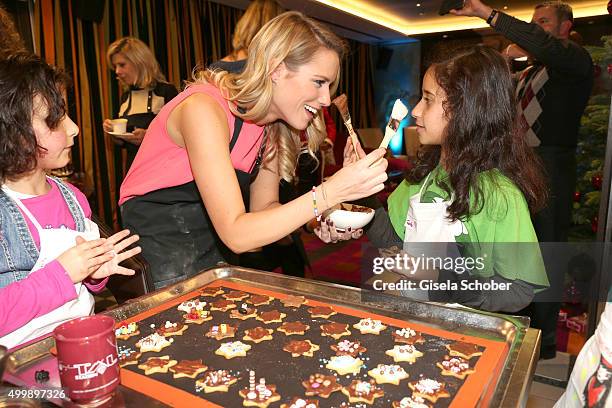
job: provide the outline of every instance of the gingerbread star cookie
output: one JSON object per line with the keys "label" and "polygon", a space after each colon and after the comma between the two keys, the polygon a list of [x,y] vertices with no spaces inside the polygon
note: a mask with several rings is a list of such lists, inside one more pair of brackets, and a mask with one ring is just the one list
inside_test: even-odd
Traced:
{"label": "gingerbread star cookie", "polygon": [[173,323],[167,320],[164,325],[157,329],[157,333],[166,337],[173,336],[183,335],[184,331],[187,330],[188,326],[186,324],[178,322]]}
{"label": "gingerbread star cookie", "polygon": [[195,378],[199,374],[207,370],[207,366],[203,364],[201,358],[196,360],[180,360],[177,364],[170,368],[174,378],[180,378],[184,377],[191,378]]}
{"label": "gingerbread star cookie", "polygon": [[317,373],[309,376],[308,380],[303,381],[302,384],[305,388],[305,395],[310,396],[319,396],[324,398],[328,398],[332,393],[338,391],[342,389],[342,385],[337,382],[337,377],[333,375],[328,375]]}
{"label": "gingerbread star cookie", "polygon": [[213,287],[207,287],[200,290],[200,294],[201,296],[210,297],[214,297],[216,296],[224,293],[224,290],[219,287],[211,286]]}
{"label": "gingerbread star cookie", "polygon": [[442,370],[440,374],[447,376],[452,376],[463,380],[466,376],[475,372],[472,368],[470,368],[469,362],[470,361],[458,356],[450,356],[446,355],[443,361],[435,364]]}
{"label": "gingerbread star cookie", "polygon": [[393,365],[379,364],[377,367],[369,371],[368,370],[368,375],[374,378],[377,384],[383,384],[388,383],[398,385],[401,380],[408,378],[408,374],[406,372],[401,366],[397,365]]}
{"label": "gingerbread star cookie", "polygon": [[451,396],[446,390],[446,384],[429,378],[422,378],[417,381],[412,381],[407,384],[413,391],[413,396],[420,397],[428,400],[434,404],[440,398],[447,398]]}
{"label": "gingerbread star cookie", "polygon": [[223,298],[233,301],[239,301],[249,297],[249,294],[245,292],[237,290],[233,290],[228,293],[223,295]]}
{"label": "gingerbread star cookie", "polygon": [[224,312],[230,309],[236,308],[236,304],[233,302],[229,300],[225,299],[221,299],[211,303],[211,307],[210,310],[220,311]]}
{"label": "gingerbread star cookie", "polygon": [[392,408],[431,408],[431,405],[426,402],[423,398],[416,396],[406,397],[402,398],[402,400],[398,401],[392,401]]}
{"label": "gingerbread star cookie", "polygon": [[363,334],[374,334],[378,335],[383,330],[387,327],[379,320],[368,318],[364,318],[357,323],[353,325],[353,328],[357,329]]}
{"label": "gingerbread star cookie", "polygon": [[123,324],[119,327],[115,329],[115,334],[116,338],[123,340],[127,340],[131,337],[141,334],[138,328],[137,323],[133,322],[127,324]]}
{"label": "gingerbread star cookie", "polygon": [[336,314],[336,312],[333,308],[326,306],[314,306],[316,307],[309,308],[308,311],[311,315],[312,318],[316,318],[319,317],[324,318],[328,318],[331,316]]}
{"label": "gingerbread star cookie", "polygon": [[470,343],[459,341],[458,341],[446,346],[451,356],[458,356],[469,360],[473,357],[482,355],[482,351],[480,351],[477,345]]}
{"label": "gingerbread star cookie", "polygon": [[319,408],[319,404],[318,400],[310,399],[306,399],[299,397],[295,397],[288,403],[281,404],[281,408]]}
{"label": "gingerbread star cookie", "polygon": [[141,339],[135,344],[139,349],[141,353],[152,351],[159,352],[164,348],[170,346],[174,339],[167,339],[163,336],[157,333],[153,333]]}
{"label": "gingerbread star cookie", "polygon": [[282,322],[282,321],[286,316],[286,314],[278,311],[279,310],[273,310],[271,311],[261,312],[256,319],[263,322],[267,324],[275,322]]}
{"label": "gingerbread star cookie", "polygon": [[243,406],[250,407],[266,408],[270,404],[279,400],[281,395],[276,392],[276,386],[273,384],[261,384],[261,383],[256,386],[248,388],[245,388],[239,391],[239,395],[244,399]]}
{"label": "gingerbread star cookie", "polygon": [[425,340],[421,333],[409,328],[401,328],[403,329],[398,329],[393,332],[392,335],[395,341],[399,343],[403,343],[412,345],[419,343],[424,343]]}
{"label": "gingerbread star cookie", "polygon": [[347,355],[341,356],[332,356],[328,362],[325,367],[328,369],[336,371],[338,374],[343,375],[351,373],[354,374],[358,374],[360,370],[363,365],[363,361],[360,359],[352,357]]}
{"label": "gingerbread star cookie", "polygon": [[185,301],[178,305],[177,308],[180,311],[184,311],[182,312],[188,313],[192,311],[192,309],[201,310],[203,310],[206,305],[206,302],[203,302],[198,299],[195,299],[191,300]]}
{"label": "gingerbread star cookie", "polygon": [[237,326],[233,326],[228,324],[222,324],[218,325],[213,325],[205,335],[206,337],[213,338],[217,340],[221,340],[226,338],[230,338],[235,336],[237,330]]}
{"label": "gingerbread star cookie", "polygon": [[277,330],[286,334],[287,336],[292,335],[303,335],[310,327],[310,326],[298,321],[293,322],[284,322]]}
{"label": "gingerbread star cookie", "polygon": [[212,370],[205,373],[203,377],[195,381],[197,391],[204,391],[205,393],[220,392],[227,392],[230,386],[238,381],[238,378],[230,374],[229,370]]}
{"label": "gingerbread star cookie", "polygon": [[384,392],[381,388],[377,387],[374,380],[367,381],[357,380],[353,380],[350,385],[342,388],[342,393],[349,397],[349,403],[357,403],[361,402],[372,405],[375,399],[383,396]]}
{"label": "gingerbread star cookie", "polygon": [[352,334],[348,329],[348,324],[341,323],[335,322],[330,323],[321,325],[320,327],[322,336],[329,336],[337,340],[343,336]]}
{"label": "gingerbread star cookie", "polygon": [[118,348],[118,363],[120,367],[124,367],[130,365],[137,364],[138,360],[141,355],[141,353],[134,350],[130,348]]}
{"label": "gingerbread star cookie", "polygon": [[331,349],[336,352],[336,356],[340,356],[347,355],[352,357],[356,357],[360,354],[365,352],[368,350],[358,341],[351,341],[346,339],[341,341],[334,345],[329,346]]}
{"label": "gingerbread star cookie", "polygon": [[262,295],[256,294],[257,295],[252,295],[246,302],[253,305],[254,306],[266,305],[270,304],[273,299],[272,297],[266,295]]}
{"label": "gingerbread star cookie", "polygon": [[202,324],[203,322],[212,320],[212,316],[209,311],[201,309],[192,308],[191,311],[183,315],[183,319],[184,317],[186,323]]}
{"label": "gingerbread star cookie", "polygon": [[243,343],[240,341],[231,342],[223,343],[215,352],[215,354],[223,356],[227,359],[231,359],[237,357],[243,357],[247,355],[247,351],[251,349],[251,345]]}
{"label": "gingerbread star cookie", "polygon": [[286,307],[288,307],[297,308],[306,303],[306,300],[304,296],[298,296],[290,295],[283,299],[281,300],[282,304]]}
{"label": "gingerbread star cookie", "polygon": [[161,357],[150,357],[144,362],[138,365],[138,369],[139,368],[143,370],[145,375],[150,375],[154,373],[167,373],[169,368],[177,364],[177,360],[171,360],[169,356],[163,356]]}
{"label": "gingerbread star cookie", "polygon": [[319,346],[310,342],[310,340],[292,340],[283,347],[284,351],[291,353],[292,357],[306,356],[311,357],[313,356],[314,352],[319,350]]}
{"label": "gingerbread star cookie", "polygon": [[257,317],[257,309],[247,306],[246,303],[242,303],[242,305],[238,308],[231,310],[229,316],[234,319],[244,320]]}
{"label": "gingerbread star cookie", "polygon": [[392,350],[388,350],[384,353],[394,358],[394,362],[407,362],[411,364],[415,362],[417,358],[418,358],[424,355],[422,353],[413,346],[415,345],[404,344],[406,345],[395,345]]}
{"label": "gingerbread star cookie", "polygon": [[259,343],[263,341],[267,341],[272,339],[272,333],[275,331],[272,329],[267,329],[263,327],[259,326],[254,328],[246,330],[243,340],[248,341],[252,341],[255,343]]}

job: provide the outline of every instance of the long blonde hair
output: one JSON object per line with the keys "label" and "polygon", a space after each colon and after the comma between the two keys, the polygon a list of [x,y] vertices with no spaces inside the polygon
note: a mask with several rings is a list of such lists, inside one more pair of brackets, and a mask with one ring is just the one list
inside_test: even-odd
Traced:
{"label": "long blonde hair", "polygon": [[264,24],[284,12],[284,9],[278,4],[276,0],[253,0],[238,22],[235,28],[232,40],[232,46],[233,50],[231,55],[235,57],[239,51],[244,50],[246,53],[250,44],[254,37]]}
{"label": "long blonde hair", "polygon": [[155,87],[158,82],[166,82],[165,76],[161,73],[160,66],[150,48],[145,43],[138,39],[133,37],[124,37],[110,44],[107,53],[107,59],[109,66],[115,68],[111,60],[116,54],[121,54],[134,65],[138,72],[136,86],[143,88]]}
{"label": "long blonde hair", "polygon": [[[220,89],[226,99],[231,102],[230,107],[233,114],[247,121],[258,122],[266,116],[272,100],[273,89],[271,75],[280,63],[284,63],[288,70],[295,71],[301,66],[311,61],[317,51],[322,47],[336,52],[341,60],[346,53],[347,47],[345,42],[323,25],[299,12],[291,11],[282,14],[267,23],[255,36],[248,49],[248,56],[245,68],[241,73],[232,73],[216,70],[203,70],[195,74],[195,83],[208,82]],[[267,125],[269,140],[265,153],[264,166],[278,155],[279,165],[278,172],[282,179],[289,181],[293,179],[300,149],[299,131],[291,128],[281,120]],[[323,114],[321,110],[305,130],[308,142],[308,149],[311,154],[318,149],[326,136]],[[330,85],[330,93],[333,94],[337,89],[340,73],[340,67],[336,77]],[[247,109],[244,114],[239,112],[237,106]]]}

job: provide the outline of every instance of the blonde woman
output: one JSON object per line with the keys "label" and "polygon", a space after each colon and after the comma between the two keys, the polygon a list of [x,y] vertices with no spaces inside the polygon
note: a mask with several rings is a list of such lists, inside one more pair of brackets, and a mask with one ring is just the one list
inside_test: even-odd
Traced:
{"label": "blonde woman", "polygon": [[[153,119],[163,106],[178,94],[176,87],[167,82],[150,48],[139,39],[131,37],[124,37],[112,43],[109,47],[107,53],[108,64],[112,68],[125,91],[121,97],[121,105],[118,112],[118,117],[128,119],[128,134],[113,136],[118,145],[127,150],[127,167],[129,168],[144,137],[146,130]],[[106,119],[103,124],[105,132],[112,132],[113,128],[110,119]]]}
{"label": "blonde woman", "polygon": [[222,71],[204,71],[197,74],[195,82],[163,108],[151,126],[121,188],[120,204],[124,223],[139,233],[144,256],[150,264],[156,289],[191,276],[223,260],[232,262],[231,254],[244,252],[278,240],[337,203],[371,195],[381,190],[387,177],[383,150],[379,149],[352,165],[345,167],[322,185],[284,205],[278,203],[278,186],[281,178],[291,180],[294,174],[299,147],[299,131],[306,130],[310,150],[316,150],[324,137],[321,109],[330,104],[330,95],[336,90],[345,43],[325,27],[297,12],[287,12],[272,20],[262,28],[250,44],[245,70],[238,75]]}

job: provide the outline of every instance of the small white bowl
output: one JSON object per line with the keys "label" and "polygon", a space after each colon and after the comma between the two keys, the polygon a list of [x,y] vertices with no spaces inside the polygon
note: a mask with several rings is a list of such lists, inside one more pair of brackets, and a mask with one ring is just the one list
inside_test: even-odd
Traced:
{"label": "small white bowl", "polygon": [[[341,203],[326,211],[325,216],[333,222],[333,226],[338,230],[345,230],[350,227],[353,231],[361,228],[368,224],[373,219],[375,212],[373,209],[353,204]],[[360,211],[354,211],[358,208]]]}

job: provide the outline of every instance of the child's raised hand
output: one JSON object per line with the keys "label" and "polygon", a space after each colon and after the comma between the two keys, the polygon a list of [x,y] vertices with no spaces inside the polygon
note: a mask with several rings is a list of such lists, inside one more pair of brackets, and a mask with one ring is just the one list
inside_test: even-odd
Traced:
{"label": "child's raised hand", "polygon": [[84,240],[81,236],[76,237],[76,245],[62,253],[56,260],[63,266],[73,283],[81,282],[101,265],[111,260],[114,256],[110,252],[114,245],[103,238],[89,241]]}
{"label": "child's raised hand", "polygon": [[125,249],[139,240],[139,236],[135,235],[129,236],[130,232],[129,230],[125,229],[107,238],[107,242],[112,245],[110,252],[112,259],[103,264],[91,274],[91,278],[96,279],[103,279],[113,274],[132,275],[136,272],[131,269],[120,266],[119,264],[125,260],[141,252],[141,247],[138,246],[125,251]]}

